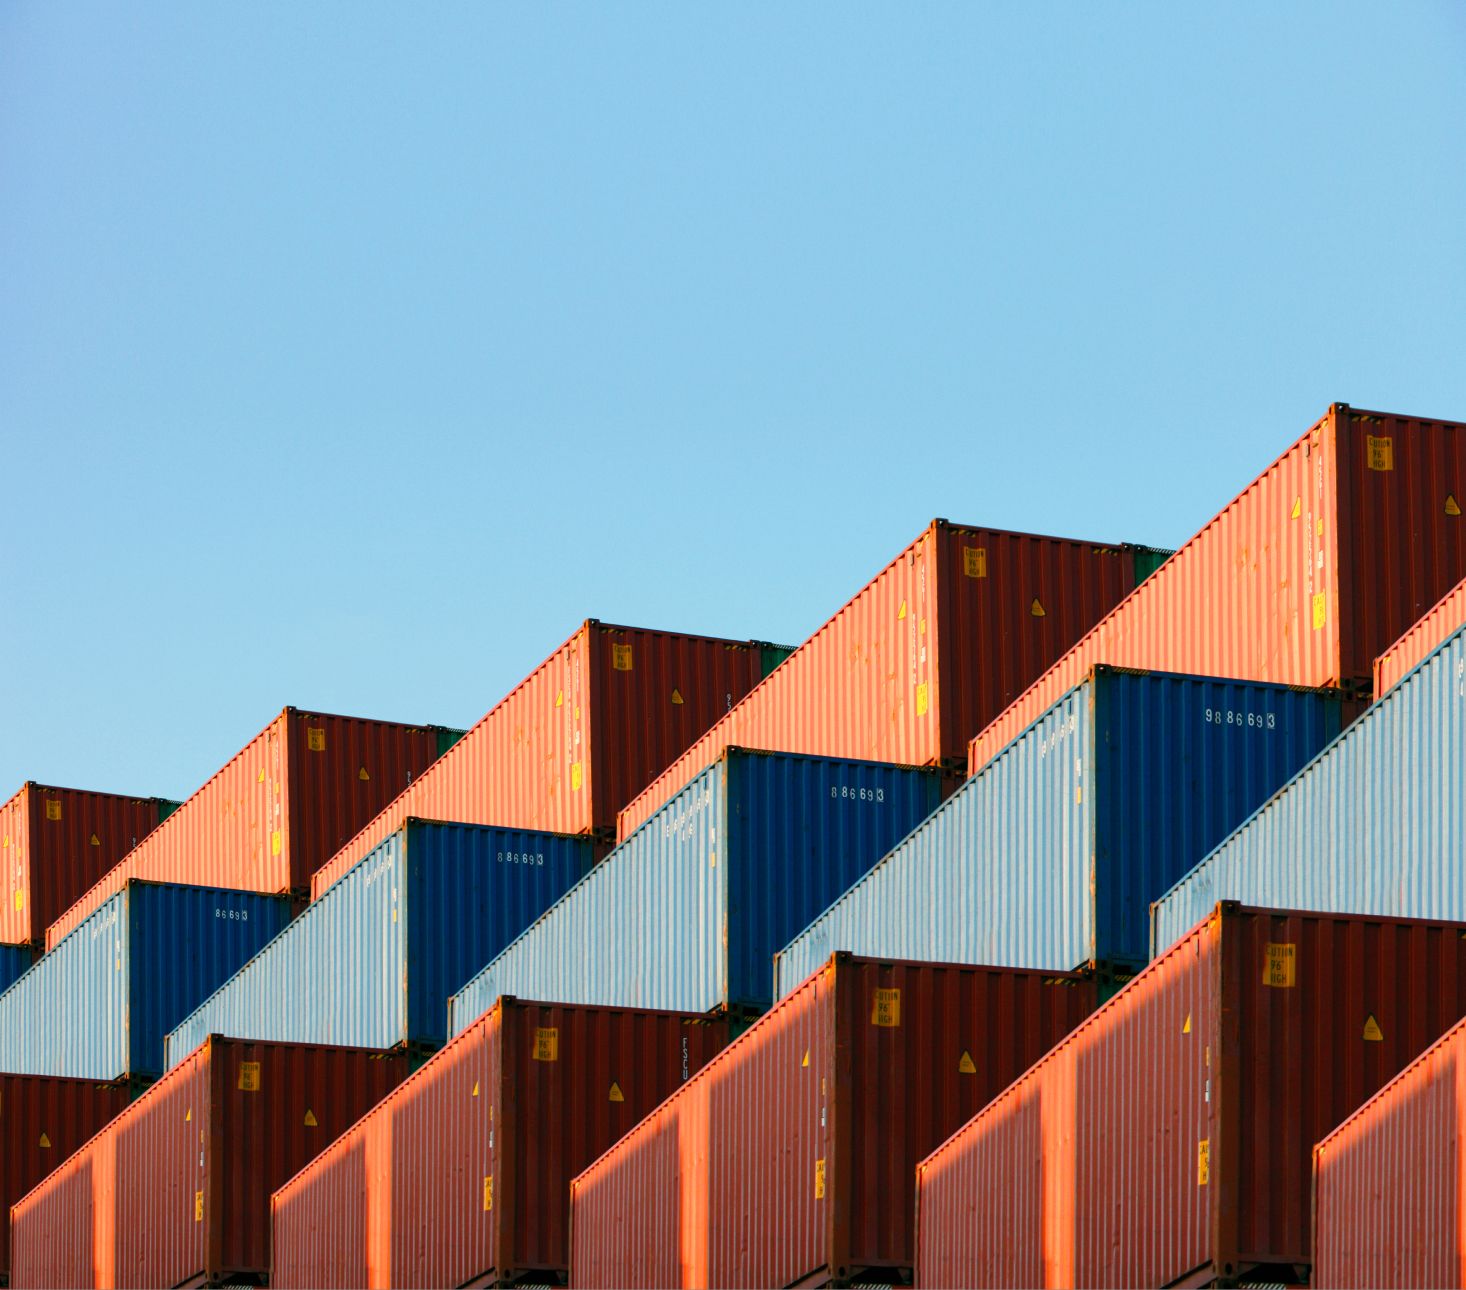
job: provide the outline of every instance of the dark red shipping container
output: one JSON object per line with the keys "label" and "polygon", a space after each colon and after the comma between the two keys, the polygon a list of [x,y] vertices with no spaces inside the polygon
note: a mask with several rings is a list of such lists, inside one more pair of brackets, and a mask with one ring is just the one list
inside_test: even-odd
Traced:
{"label": "dark red shipping container", "polygon": [[408,1057],[356,1049],[233,1040],[214,1035],[12,1208],[12,1285],[19,1286],[145,1287],[219,1283],[230,1277],[259,1281],[269,1270],[269,1200],[271,1192],[398,1086],[408,1074]]}
{"label": "dark red shipping container", "polygon": [[1096,985],[1086,976],[867,959],[839,953],[571,1184],[572,1284],[579,1286],[759,1286],[811,1284],[909,1273],[913,1260],[913,1191],[915,1162],[1077,1025],[1096,1006]]}
{"label": "dark red shipping container", "polygon": [[937,519],[773,673],[747,700],[733,708],[622,811],[616,827],[622,840],[730,746],[956,769],[966,762],[967,741],[1142,580],[1155,553],[1144,549],[959,526]]}
{"label": "dark red shipping container", "polygon": [[414,783],[344,846],[314,879],[313,894],[317,898],[373,848],[412,817],[573,834],[612,834],[618,811],[660,771],[759,682],[762,672],[762,644],[610,625],[590,620],[469,731],[429,774]]}
{"label": "dark red shipping container", "polygon": [[112,1119],[126,1109],[129,1099],[128,1089],[76,1079],[0,1074],[0,1284],[6,1283],[10,1269],[10,1208]]}
{"label": "dark red shipping container", "polygon": [[1466,525],[1455,502],[1466,494],[1466,425],[1357,410],[1336,403],[1322,419],[971,742],[967,770],[973,774],[1098,664],[1318,687],[1370,689],[1374,660],[1466,573]]}
{"label": "dark red shipping container", "polygon": [[305,892],[316,869],[410,783],[420,777],[437,758],[441,729],[286,709],[151,834],[47,928],[48,949],[132,879],[276,893]]}
{"label": "dark red shipping container", "polygon": [[1379,698],[1466,623],[1466,579],[1462,580],[1425,614],[1375,661],[1374,676],[1374,698]]}
{"label": "dark red shipping container", "polygon": [[143,798],[28,783],[0,807],[0,944],[43,944],[47,926],[149,835],[177,804],[156,798]]}
{"label": "dark red shipping container", "polygon": [[272,1198],[273,1286],[401,1287],[562,1280],[568,1269],[569,1181],[726,1046],[728,1023],[675,1013],[533,1003],[506,997],[284,1187]]}
{"label": "dark red shipping container", "polygon": [[1132,1286],[1236,1284],[1244,1277],[1298,1284],[1310,1264],[1310,1165],[1313,1145],[1466,1013],[1466,928],[1459,924],[1266,910],[1223,904],[921,1164],[917,1172],[917,1284],[924,1286]]}

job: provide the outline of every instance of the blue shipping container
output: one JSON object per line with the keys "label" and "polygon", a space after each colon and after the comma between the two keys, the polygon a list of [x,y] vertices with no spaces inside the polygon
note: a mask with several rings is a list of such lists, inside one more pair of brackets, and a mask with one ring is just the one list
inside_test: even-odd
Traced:
{"label": "blue shipping container", "polygon": [[291,914],[288,897],[134,880],[100,907],[0,996],[0,1067],[11,1073],[77,1077],[104,1081],[157,1078],[164,1070],[164,1035],[286,925]]}
{"label": "blue shipping container", "polygon": [[1055,970],[1105,965],[1126,970],[1147,961],[1149,903],[1340,732],[1342,701],[1336,692],[1099,666],[957,792],[936,815],[788,945],[778,957],[777,989],[786,995],[835,952]]}
{"label": "blue shipping container", "polygon": [[1453,635],[1373,706],[1338,740],[1162,897],[1153,908],[1153,949],[1157,954],[1174,943],[1221,900],[1240,900],[1247,904],[1372,915],[1466,921],[1466,631]]}
{"label": "blue shipping container", "polygon": [[240,1038],[367,1047],[435,1049],[446,1043],[447,999],[578,881],[592,866],[592,840],[549,833],[409,820],[404,828],[381,843],[173,1031],[168,1040],[168,1067],[178,1064],[212,1032]]}
{"label": "blue shipping container", "polygon": [[579,1004],[601,1004],[700,1012],[723,1008],[762,1010],[771,1003],[773,951],[937,807],[942,789],[939,772],[877,763],[729,749],[721,759],[695,778],[460,992],[451,1004],[450,1031],[456,1035],[486,1012],[501,994]]}
{"label": "blue shipping container", "polygon": [[33,959],[32,948],[27,945],[8,945],[0,945],[0,991],[4,991],[31,966]]}

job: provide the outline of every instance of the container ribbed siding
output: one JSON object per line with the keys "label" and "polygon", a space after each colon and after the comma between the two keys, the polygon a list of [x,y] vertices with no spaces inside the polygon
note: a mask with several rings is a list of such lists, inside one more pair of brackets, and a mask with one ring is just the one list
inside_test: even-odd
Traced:
{"label": "container ribbed siding", "polygon": [[681,1014],[578,1007],[504,999],[278,1191],[272,1199],[272,1286],[346,1287],[431,1286],[561,1280],[568,1270],[569,1182],[725,1047],[729,1024]]}
{"label": "container ribbed siding", "polygon": [[1096,984],[1084,977],[836,956],[572,1183],[572,1280],[576,1286],[785,1285],[909,1274],[913,1260],[913,1183],[916,1163],[1082,1021],[1096,1006]]}
{"label": "container ribbed siding", "polygon": [[794,988],[834,951],[1030,968],[1069,969],[1087,965],[1133,969],[1148,961],[1150,902],[1201,859],[1340,732],[1341,704],[1339,693],[1099,667],[783,949],[776,963],[776,990],[781,995]]}
{"label": "container ribbed siding", "polygon": [[47,926],[148,836],[175,804],[156,798],[136,797],[28,783],[0,807],[0,944],[44,944]]}
{"label": "container ribbed siding", "polygon": [[167,1040],[167,1065],[174,1066],[213,1032],[248,1039],[340,1044],[384,1050],[405,1046],[420,1051],[440,1048],[446,1040],[447,1000],[592,867],[590,838],[410,820],[404,829],[391,836],[177,1026]]}
{"label": "container ribbed siding", "polygon": [[623,841],[730,746],[914,765],[958,764],[965,755],[967,740],[1134,587],[1138,581],[1136,549],[954,525],[937,519],[755,691],[713,726],[622,812],[616,826]]}
{"label": "container ribbed siding", "polygon": [[795,646],[779,645],[767,642],[757,642],[760,652],[760,669],[761,679],[765,678],[789,657],[794,652]]}
{"label": "container ribbed siding", "polygon": [[571,834],[598,833],[607,836],[614,830],[617,811],[727,710],[761,681],[763,662],[762,644],[607,625],[588,619],[569,640],[473,727],[433,770],[412,785],[338,851],[311,883],[315,899],[411,816]]}
{"label": "container ribbed siding", "polygon": [[1157,900],[1152,910],[1152,948],[1157,953],[1176,940],[1219,900],[1400,917],[1443,917],[1466,921],[1466,773],[1461,762],[1466,745],[1466,632],[1463,628],[1406,677],[1209,856]]}
{"label": "container ribbed siding", "polygon": [[271,893],[298,892],[309,887],[312,872],[438,758],[439,729],[286,709],[47,929],[47,948],[52,948],[132,878]]}
{"label": "container ribbed siding", "polygon": [[1201,1284],[1256,1275],[1294,1283],[1310,1262],[1311,1148],[1466,1013],[1466,929],[1461,924],[1324,915],[1222,905],[917,1167],[917,1284],[923,1286],[1032,1286]]}
{"label": "container ribbed siding", "polygon": [[32,963],[34,951],[30,945],[0,945],[0,991],[4,991],[29,969]]}
{"label": "container ribbed siding", "polygon": [[10,1072],[112,1081],[153,1079],[164,1071],[164,1036],[286,926],[290,913],[289,898],[240,891],[132,881],[0,996],[0,1060]]}
{"label": "container ribbed siding", "polygon": [[1381,697],[1444,642],[1466,624],[1466,580],[1462,580],[1375,661],[1374,680],[1374,694],[1376,699]]}
{"label": "container ribbed siding", "polygon": [[1313,1156],[1313,1287],[1466,1286],[1466,1246],[1463,1242],[1462,1140],[1466,1137],[1466,1023],[1459,1024],[1316,1146]]}
{"label": "container ribbed siding", "polygon": [[974,739],[969,750],[969,774],[977,771],[1098,663],[1321,687],[1370,685],[1374,660],[1466,573],[1466,527],[1446,503],[1466,483],[1466,425],[1361,411],[1336,403],[1315,426]]}
{"label": "container ribbed siding", "polygon": [[10,1207],[129,1105],[129,1091],[123,1086],[101,1086],[92,1081],[0,1074],[0,1281],[7,1279],[10,1269]]}
{"label": "container ribbed siding", "polygon": [[137,1100],[12,1209],[13,1284],[40,1287],[143,1287],[224,1282],[227,1277],[258,1284],[269,1271],[269,1197],[278,1187],[401,1083],[408,1073],[408,1059],[358,1049],[242,1042],[216,1036]]}
{"label": "container ribbed siding", "polygon": [[765,1010],[772,1000],[772,961],[775,951],[932,811],[940,800],[941,776],[936,770],[730,749],[597,867],[454,997],[450,1005],[450,1033],[459,1033],[504,994],[577,1003],[701,1012],[718,1009]]}

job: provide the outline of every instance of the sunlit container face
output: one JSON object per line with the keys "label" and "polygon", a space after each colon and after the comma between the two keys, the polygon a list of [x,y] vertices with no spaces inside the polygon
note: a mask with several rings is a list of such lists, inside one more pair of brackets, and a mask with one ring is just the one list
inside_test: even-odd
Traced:
{"label": "sunlit container face", "polygon": [[914,765],[958,764],[965,756],[966,741],[1136,585],[1140,578],[1134,548],[952,525],[937,520],[772,674],[757,691],[731,710],[620,814],[617,837],[624,840],[694,777],[733,746]]}
{"label": "sunlit container face", "polygon": [[256,1283],[269,1272],[269,1195],[404,1080],[409,1059],[356,1049],[240,1042],[215,1036],[128,1108],[12,1210],[13,1284],[43,1287],[149,1287],[243,1279]]}
{"label": "sunlit container face", "polygon": [[912,1262],[913,1179],[916,1162],[1076,1025],[1095,1005],[1095,985],[1086,978],[918,963],[881,962],[837,956],[572,1184],[572,1284],[579,1286],[816,1284],[909,1274]]}
{"label": "sunlit container face", "polygon": [[1375,661],[1374,684],[1374,698],[1380,698],[1445,641],[1466,625],[1466,579],[1449,592]]}
{"label": "sunlit container face", "polygon": [[292,923],[177,1026],[168,1038],[167,1064],[176,1065],[212,1032],[243,1038],[432,1051],[445,1043],[448,999],[589,869],[592,861],[590,838],[410,820]]}
{"label": "sunlit container face", "polygon": [[309,887],[312,872],[438,758],[438,729],[299,711],[289,707],[53,923],[46,934],[51,948],[132,878],[271,893],[300,892]]}
{"label": "sunlit container face", "polygon": [[411,816],[572,834],[611,833],[618,809],[761,680],[763,651],[759,644],[603,624],[592,620],[583,625],[568,641],[477,723],[435,766],[344,844],[311,885],[316,898]]}
{"label": "sunlit container face", "polygon": [[701,1012],[722,1009],[763,1011],[772,1000],[773,956],[779,947],[930,813],[940,800],[941,778],[935,770],[734,749],[692,782],[629,841],[623,843],[453,998],[449,1026],[454,1034],[482,1015],[501,994],[585,1003]]}
{"label": "sunlit container face", "polygon": [[1160,1286],[1191,1278],[1288,1277],[1310,1261],[1310,1161],[1312,1146],[1466,1013],[1466,926],[1453,924],[1370,919],[1222,906],[920,1164],[917,1173],[917,1285]]}
{"label": "sunlit container face", "polygon": [[273,1286],[434,1286],[561,1279],[568,1268],[569,1181],[726,1045],[728,1024],[680,1014],[587,1008],[504,999],[278,1192],[273,1199]]}
{"label": "sunlit container face", "polygon": [[0,944],[44,943],[47,926],[154,830],[173,804],[154,798],[140,798],[28,783],[0,808]]}
{"label": "sunlit container face", "polygon": [[1095,665],[1103,663],[1317,687],[1370,685],[1373,661],[1466,573],[1466,526],[1449,505],[1466,479],[1466,425],[1335,407],[971,742],[968,773],[975,773]]}

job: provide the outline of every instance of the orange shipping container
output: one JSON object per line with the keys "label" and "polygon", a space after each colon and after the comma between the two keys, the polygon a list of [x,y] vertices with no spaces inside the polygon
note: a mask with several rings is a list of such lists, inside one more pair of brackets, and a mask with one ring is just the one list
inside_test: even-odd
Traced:
{"label": "orange shipping container", "polygon": [[312,882],[316,898],[410,817],[575,834],[611,834],[619,808],[761,680],[761,644],[610,625],[590,620],[470,730],[429,773],[401,794],[338,851]]}
{"label": "orange shipping container", "polygon": [[1462,580],[1425,614],[1374,662],[1374,698],[1380,698],[1409,672],[1466,623],[1466,579]]}
{"label": "orange shipping container", "polygon": [[1368,692],[1375,658],[1466,573],[1466,527],[1458,500],[1466,496],[1466,425],[1357,410],[1335,403],[1326,415],[1190,541],[971,741],[968,774],[977,771],[1098,664]]}
{"label": "orange shipping container", "polygon": [[926,766],[959,766],[966,757],[967,741],[1140,582],[1155,553],[1147,549],[958,526],[937,519],[743,702],[734,707],[621,812],[616,828],[622,841],[729,747]]}
{"label": "orange shipping container", "polygon": [[441,729],[286,709],[132,851],[52,923],[47,932],[48,949],[132,879],[273,893],[304,892],[315,869],[437,759]]}

